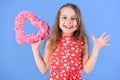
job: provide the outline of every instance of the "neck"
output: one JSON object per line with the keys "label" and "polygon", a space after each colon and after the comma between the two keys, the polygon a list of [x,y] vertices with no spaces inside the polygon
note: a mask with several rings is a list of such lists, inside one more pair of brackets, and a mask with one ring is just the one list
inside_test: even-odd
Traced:
{"label": "neck", "polygon": [[73,34],[62,34],[62,36],[73,36]]}

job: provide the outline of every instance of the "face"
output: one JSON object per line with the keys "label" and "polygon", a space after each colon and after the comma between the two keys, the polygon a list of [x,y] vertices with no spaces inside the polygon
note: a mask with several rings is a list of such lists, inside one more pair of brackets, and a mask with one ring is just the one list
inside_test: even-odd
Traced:
{"label": "face", "polygon": [[60,23],[59,21],[59,26],[62,31],[62,35],[64,35],[68,36],[73,35],[73,33],[77,28],[77,19],[75,11],[71,8],[69,7],[65,7],[61,9],[60,20],[59,19]]}

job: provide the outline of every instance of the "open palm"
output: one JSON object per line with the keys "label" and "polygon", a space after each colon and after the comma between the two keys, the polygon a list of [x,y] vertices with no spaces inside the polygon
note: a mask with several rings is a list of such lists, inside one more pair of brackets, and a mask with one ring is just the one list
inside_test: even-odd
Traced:
{"label": "open palm", "polygon": [[[92,40],[93,40],[95,46],[99,48],[105,47],[104,46],[110,46],[110,44],[107,43],[110,40],[110,35],[106,35],[106,32],[102,33],[100,37],[96,38],[95,37],[94,34],[92,34]],[[106,36],[105,35],[106,35]]]}

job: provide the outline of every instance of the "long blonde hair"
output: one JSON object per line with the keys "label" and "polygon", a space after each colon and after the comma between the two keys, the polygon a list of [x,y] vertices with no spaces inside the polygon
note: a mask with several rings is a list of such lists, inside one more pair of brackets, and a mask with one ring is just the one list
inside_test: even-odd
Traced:
{"label": "long blonde hair", "polygon": [[61,9],[65,8],[63,7],[68,7],[72,8],[75,12],[77,16],[77,27],[78,27],[76,31],[73,32],[73,37],[77,39],[75,40],[81,40],[83,43],[83,45],[88,44],[87,40],[88,42],[87,38],[86,31],[85,31],[83,22],[81,13],[79,8],[75,5],[71,3],[66,3],[68,4],[63,5],[59,10],[57,14],[55,23],[53,27],[53,30],[51,34],[49,39],[50,41],[50,47],[54,50],[56,47],[58,40],[62,35],[62,31],[59,26],[59,22],[61,11]]}

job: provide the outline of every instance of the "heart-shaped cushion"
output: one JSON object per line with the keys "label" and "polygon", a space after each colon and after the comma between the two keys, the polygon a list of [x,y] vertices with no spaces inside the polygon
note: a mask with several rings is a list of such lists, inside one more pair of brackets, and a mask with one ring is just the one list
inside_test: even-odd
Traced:
{"label": "heart-shaped cushion", "polygon": [[[48,24],[42,20],[38,19],[36,15],[30,11],[24,11],[20,12],[16,17],[15,22],[14,26],[15,25],[16,39],[19,44],[32,43],[39,41],[39,39],[43,40],[44,39],[49,35],[50,28]],[[25,20],[29,20],[30,22],[33,26],[37,26],[40,30],[36,33],[31,34],[27,34],[24,32],[23,25]]]}

